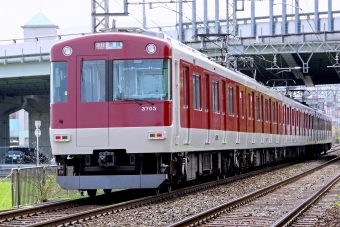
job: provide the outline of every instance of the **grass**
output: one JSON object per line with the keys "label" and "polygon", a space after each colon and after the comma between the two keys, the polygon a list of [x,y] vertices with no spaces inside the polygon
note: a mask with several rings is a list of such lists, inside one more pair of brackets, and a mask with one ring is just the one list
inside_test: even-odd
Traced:
{"label": "grass", "polygon": [[[5,210],[7,210],[12,208],[12,197],[11,184],[11,180],[7,179],[1,181],[1,177],[0,180],[0,211]],[[59,193],[55,194],[55,198],[51,198],[48,200],[55,200],[72,199],[76,199],[88,197],[86,191],[82,197],[78,190],[74,190],[70,191],[60,189],[58,185],[54,185],[57,190],[60,190]],[[103,190],[98,190],[96,195],[104,194]]]}
{"label": "grass", "polygon": [[0,181],[0,210],[6,210],[12,208],[12,200],[11,185],[11,181],[7,179],[5,180]]}

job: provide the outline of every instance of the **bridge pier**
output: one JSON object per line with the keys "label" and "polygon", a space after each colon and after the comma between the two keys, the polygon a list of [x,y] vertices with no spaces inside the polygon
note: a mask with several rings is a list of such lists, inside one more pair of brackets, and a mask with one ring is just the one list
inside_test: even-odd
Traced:
{"label": "bridge pier", "polygon": [[22,108],[22,101],[21,97],[13,97],[3,96],[0,100],[0,163],[4,163],[4,156],[10,145],[10,137],[9,120],[9,116],[10,114],[19,110]]}
{"label": "bridge pier", "polygon": [[50,95],[35,95],[33,96],[28,96],[24,99],[26,104],[24,108],[29,114],[29,127],[28,125],[29,133],[29,143],[30,147],[36,147],[36,143],[37,139],[34,133],[35,129],[35,121],[41,121],[41,125],[40,129],[41,131],[41,135],[39,138],[39,146],[40,150],[39,151],[46,155],[50,158],[52,158],[51,148],[50,143],[49,137],[50,115]]}

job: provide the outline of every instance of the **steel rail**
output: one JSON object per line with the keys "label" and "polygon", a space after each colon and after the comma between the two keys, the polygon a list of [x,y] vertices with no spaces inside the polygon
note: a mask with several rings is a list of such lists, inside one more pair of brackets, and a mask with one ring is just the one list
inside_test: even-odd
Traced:
{"label": "steel rail", "polygon": [[91,220],[94,218],[112,214],[122,211],[126,210],[131,209],[153,203],[166,200],[183,195],[202,190],[216,186],[221,185],[239,180],[267,172],[270,170],[278,169],[286,167],[293,163],[284,164],[243,174],[211,182],[201,184],[177,190],[172,192],[160,194],[155,196],[151,196],[133,200],[116,204],[106,206],[66,216],[53,219],[32,224],[33,225],[26,225],[30,227],[47,226],[53,226],[65,224],[70,223],[78,224],[82,221]]}
{"label": "steel rail", "polygon": [[[28,216],[42,212],[45,212],[51,210],[65,209],[66,208],[80,206],[87,203],[87,201],[90,201],[94,198],[79,198],[81,199],[66,200],[50,202],[33,205],[33,207],[16,209],[5,211],[0,212],[0,223],[19,218],[24,216]],[[247,173],[237,176],[231,177],[221,180],[218,182],[211,182],[200,185],[206,188],[215,186],[215,185],[228,183],[234,181],[253,176],[264,172],[268,170],[260,170]],[[287,163],[272,167],[272,169],[280,169],[292,164],[293,163]],[[97,199],[104,196],[106,195],[100,195],[95,198]],[[188,193],[195,190],[192,186],[190,190]],[[180,189],[178,193],[183,194]],[[114,193],[119,193],[118,191]],[[196,187],[198,186],[193,186]]]}
{"label": "steel rail", "polygon": [[321,196],[322,196],[332,187],[339,181],[340,177],[340,173],[336,176],[320,189],[307,198],[306,200],[302,202],[297,206],[287,213],[281,218],[274,223],[271,227],[279,227],[288,226],[293,223],[295,219],[299,216],[306,210],[314,203],[319,200]]}
{"label": "steel rail", "polygon": [[255,199],[263,196],[273,191],[278,188],[295,181],[302,177],[303,177],[311,173],[321,169],[331,164],[336,161],[340,160],[340,157],[337,157],[323,164],[312,169],[299,174],[282,181],[269,186],[259,190],[253,193],[248,194],[244,196],[225,203],[210,209],[197,214],[187,218],[181,220],[168,226],[169,227],[174,227],[195,226],[204,223],[219,216],[224,213],[228,212],[232,209],[240,206],[246,204]]}
{"label": "steel rail", "polygon": [[[161,200],[167,199],[173,197],[178,196],[211,187],[228,183],[246,178],[263,173],[267,172],[269,170],[280,169],[293,164],[291,162],[263,169],[242,174],[242,175],[235,176],[224,179],[218,181],[210,182],[182,189],[177,190],[166,194],[162,194],[157,196],[144,198],[144,199],[131,200],[130,202],[125,202],[110,206],[109,210],[130,209],[128,208],[139,206]],[[80,198],[82,199],[68,200],[58,201],[54,202],[44,203],[28,208],[18,209],[0,212],[0,223],[6,221],[15,219],[19,220],[20,217],[27,216],[51,210],[64,209],[68,207],[73,207],[80,206],[87,203],[87,202],[94,198]],[[45,221],[41,223],[41,225],[37,223],[31,226],[44,226]],[[326,153],[333,152],[338,149],[334,147]],[[74,217],[70,217],[72,221],[76,221],[80,218]],[[101,195],[96,197],[96,199],[100,197],[106,195]],[[65,223],[61,221],[60,223]]]}
{"label": "steel rail", "polygon": [[[38,204],[39,205],[33,205],[33,207],[25,208],[14,209],[6,211],[1,212],[0,215],[0,223],[8,221],[11,219],[14,219],[18,217],[27,216],[41,212],[52,210],[63,209],[69,207],[73,207],[80,206],[88,201],[89,201],[93,198],[88,197],[87,198],[83,198],[68,200],[57,201]],[[103,196],[105,195],[101,195],[99,196]]]}

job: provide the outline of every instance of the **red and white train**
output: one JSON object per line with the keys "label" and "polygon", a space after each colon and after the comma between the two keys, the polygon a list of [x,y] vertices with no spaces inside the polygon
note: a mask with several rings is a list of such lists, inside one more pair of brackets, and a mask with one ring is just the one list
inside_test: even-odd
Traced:
{"label": "red and white train", "polygon": [[204,175],[224,176],[229,173],[237,173],[245,168],[264,165],[303,155],[314,155],[331,148],[331,117],[282,95],[239,72],[232,71],[211,61],[203,54],[163,34],[148,35],[128,32],[113,32],[85,36],[56,43],[51,50],[51,117],[50,134],[52,150],[58,164],[58,183],[65,189],[88,190],[90,195],[95,195],[96,189],[103,189],[107,192],[114,188],[158,188],[164,185],[169,189],[180,182],[192,180]]}

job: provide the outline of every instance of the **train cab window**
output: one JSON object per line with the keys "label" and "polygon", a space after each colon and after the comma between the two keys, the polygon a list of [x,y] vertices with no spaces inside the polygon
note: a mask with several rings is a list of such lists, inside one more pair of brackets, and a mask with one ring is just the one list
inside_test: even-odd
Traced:
{"label": "train cab window", "polygon": [[146,100],[169,100],[169,89],[170,81],[169,83],[170,67],[169,60],[165,59],[142,59],[138,60],[113,60],[113,101],[126,100],[133,100],[137,99]]}
{"label": "train cab window", "polygon": [[67,79],[67,63],[65,62],[52,62],[51,65],[51,75],[52,79],[51,84],[51,99],[52,103],[56,103],[67,102],[67,84],[68,86]]}
{"label": "train cab window", "polygon": [[81,88],[81,102],[102,102],[106,101],[106,92],[107,94],[106,87],[107,81],[106,77],[107,73],[105,65],[105,60],[86,60],[82,62]]}
{"label": "train cab window", "polygon": [[234,115],[233,100],[233,87],[228,87],[228,112],[230,116],[233,116]]}
{"label": "train cab window", "polygon": [[255,106],[256,120],[260,120],[260,107],[259,104],[260,106],[259,98],[260,97],[256,96]]}
{"label": "train cab window", "polygon": [[199,110],[201,110],[201,96],[200,98],[201,94],[200,90],[201,84],[201,80],[199,75],[193,75],[193,82],[194,86],[193,90],[194,100],[193,99],[194,103],[194,109]]}
{"label": "train cab window", "polygon": [[212,81],[212,100],[213,108],[213,112],[217,113],[219,112],[218,99],[218,93],[219,95],[218,88],[218,82],[214,81]]}

